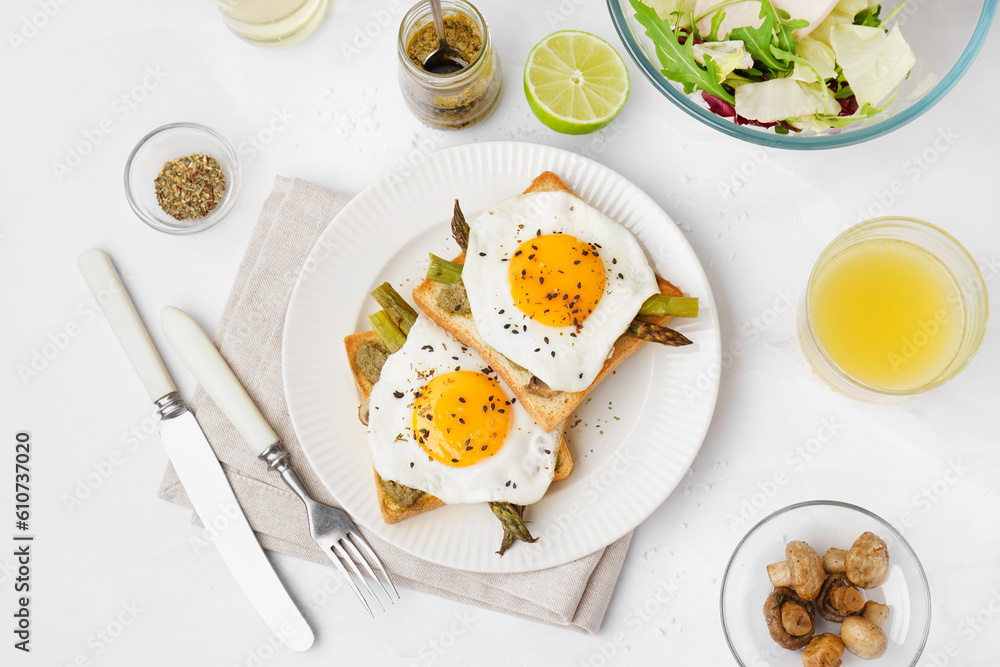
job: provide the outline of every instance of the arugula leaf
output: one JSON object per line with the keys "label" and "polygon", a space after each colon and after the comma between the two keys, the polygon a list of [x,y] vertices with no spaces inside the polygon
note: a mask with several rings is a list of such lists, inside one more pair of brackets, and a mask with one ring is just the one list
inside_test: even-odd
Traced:
{"label": "arugula leaf", "polygon": [[881,27],[882,21],[878,18],[881,10],[881,5],[879,4],[861,11],[856,14],[852,24],[869,27]]}
{"label": "arugula leaf", "polygon": [[746,26],[731,30],[730,39],[743,41],[745,46],[756,62],[763,66],[774,74],[789,70],[789,63],[783,62],[775,57],[771,50],[771,46],[774,32],[774,18],[765,15],[763,22],[759,28],[754,28]]}
{"label": "arugula leaf", "polygon": [[662,73],[669,79],[683,85],[685,92],[689,94],[696,89],[704,90],[732,104],[735,100],[731,92],[720,84],[718,65],[710,58],[706,58],[704,67],[696,62],[692,49],[693,40],[690,35],[685,35],[682,44],[680,34],[670,27],[669,22],[659,18],[655,10],[638,0],[630,0],[635,12],[636,20],[646,28],[646,34],[654,43],[658,57],[663,68]]}
{"label": "arugula leaf", "polygon": [[874,107],[869,103],[865,103],[863,107],[854,115],[848,116],[839,116],[820,114],[815,115],[816,119],[826,123],[835,128],[841,128],[851,123],[871,117],[885,110],[898,95],[898,91],[893,93],[885,103],[879,107]]}
{"label": "arugula leaf", "polygon": [[772,28],[775,34],[777,45],[780,49],[793,53],[798,42],[792,35],[792,31],[808,26],[809,22],[801,19],[790,20],[790,15],[787,11],[775,8],[770,0],[762,0],[760,17],[765,19],[765,23],[769,17],[772,22]]}
{"label": "arugula leaf", "polygon": [[797,63],[810,69],[815,75],[817,83],[821,85],[825,85],[824,79],[814,65],[805,59],[793,53],[785,51],[772,44],[770,47],[771,52],[776,58],[793,63]]}
{"label": "arugula leaf", "polygon": [[724,10],[719,10],[713,17],[711,21],[709,35],[705,37],[705,41],[720,41],[718,32],[724,19],[726,14]]}

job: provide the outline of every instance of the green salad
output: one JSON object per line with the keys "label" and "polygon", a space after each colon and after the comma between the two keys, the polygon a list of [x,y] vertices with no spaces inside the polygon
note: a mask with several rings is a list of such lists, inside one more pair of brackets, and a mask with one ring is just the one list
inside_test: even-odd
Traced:
{"label": "green salad", "polygon": [[698,93],[713,113],[733,119],[735,123],[768,127],[781,134],[803,131],[822,132],[870,117],[885,110],[897,95],[896,88],[908,75],[916,59],[898,27],[886,26],[902,7],[902,3],[881,19],[881,5],[859,0],[630,0],[636,17],[655,46],[664,76],[691,94]]}

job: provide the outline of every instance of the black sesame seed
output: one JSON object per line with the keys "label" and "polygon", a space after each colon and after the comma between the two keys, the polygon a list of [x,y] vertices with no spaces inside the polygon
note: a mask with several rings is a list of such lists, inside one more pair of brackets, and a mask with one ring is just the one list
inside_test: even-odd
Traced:
{"label": "black sesame seed", "polygon": [[506,487],[510,487],[512,482],[509,480],[508,480],[505,485]]}
{"label": "black sesame seed", "polygon": [[512,486],[513,489],[516,489],[517,487],[516,483],[513,483]]}
{"label": "black sesame seed", "polygon": [[459,459],[453,458],[451,460],[453,463],[457,463]]}
{"label": "black sesame seed", "polygon": [[509,329],[511,326],[511,324],[509,323],[507,324],[505,324],[503,328],[505,329]]}
{"label": "black sesame seed", "polygon": [[433,352],[434,350],[432,346],[428,344],[429,345],[425,345],[420,349],[424,350],[428,350],[427,351]]}
{"label": "black sesame seed", "polygon": [[457,312],[461,310],[461,304],[457,304],[457,305],[453,307],[453,312]]}
{"label": "black sesame seed", "polygon": [[622,273],[618,273],[617,276],[619,279],[623,279],[624,277]]}
{"label": "black sesame seed", "polygon": [[471,446],[466,446],[465,449],[466,451],[470,451],[474,448]]}
{"label": "black sesame seed", "polygon": [[556,355],[556,353],[553,349],[553,351],[551,351],[551,357],[553,357],[553,359]]}
{"label": "black sesame seed", "polygon": [[410,462],[410,464],[409,464],[412,469],[414,466],[414,462]]}
{"label": "black sesame seed", "polygon": [[465,422],[464,418],[459,418],[459,420],[458,420],[460,424],[465,424]]}
{"label": "black sesame seed", "polygon": [[617,259],[615,258],[613,258],[612,261],[613,264],[617,264]]}
{"label": "black sesame seed", "polygon": [[394,391],[393,394],[397,399],[402,398],[403,398],[404,394],[403,392],[399,391]]}
{"label": "black sesame seed", "polygon": [[543,339],[546,344],[549,344],[550,342],[548,337],[544,337]]}
{"label": "black sesame seed", "polygon": [[484,406],[483,404],[482,409],[485,414],[488,410],[488,407],[485,405]]}
{"label": "black sesame seed", "polygon": [[485,445],[481,446],[481,451],[486,451],[488,446],[489,445]]}
{"label": "black sesame seed", "polygon": [[579,260],[574,260],[573,264],[576,265],[580,264],[582,262]]}
{"label": "black sesame seed", "polygon": [[485,252],[481,252],[480,251],[479,256],[484,257],[486,256],[486,254]]}
{"label": "black sesame seed", "polygon": [[536,348],[535,347],[534,352],[536,352],[536,353],[540,351],[540,348]]}
{"label": "black sesame seed", "polygon": [[463,397],[459,397],[459,399],[458,399],[460,403],[465,403],[466,401],[467,400]]}
{"label": "black sesame seed", "polygon": [[500,309],[498,312],[498,314],[504,314],[505,310],[504,309]]}
{"label": "black sesame seed", "polygon": [[545,454],[550,455],[551,453],[551,451],[547,449],[544,450]]}

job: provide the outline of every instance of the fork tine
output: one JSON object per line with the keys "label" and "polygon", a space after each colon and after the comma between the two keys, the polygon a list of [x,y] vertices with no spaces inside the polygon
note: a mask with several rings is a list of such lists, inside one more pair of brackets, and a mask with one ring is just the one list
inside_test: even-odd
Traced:
{"label": "fork tine", "polygon": [[349,532],[343,541],[346,547],[350,550],[356,561],[359,561],[371,579],[377,582],[391,603],[394,603],[384,585],[375,574],[368,561],[360,552],[354,542],[354,534]]}
{"label": "fork tine", "polygon": [[[362,534],[355,530],[351,530],[349,534],[354,542],[363,549],[368,557],[368,560],[373,561],[378,568],[396,596],[399,600],[399,595],[392,581],[379,558]],[[376,579],[382,586],[382,582],[376,578]],[[383,590],[386,590],[383,584]]]}
{"label": "fork tine", "polygon": [[331,551],[328,555],[335,564],[340,572],[350,585],[352,589],[372,618],[375,619],[374,614],[364,597],[361,591],[353,580],[349,573],[345,568],[339,557],[339,555]]}
{"label": "fork tine", "polygon": [[384,606],[378,598],[368,583],[367,580],[358,569],[352,558],[341,545],[342,539],[333,543],[333,548],[338,555],[342,557],[353,572],[361,581],[370,594],[384,612]]}

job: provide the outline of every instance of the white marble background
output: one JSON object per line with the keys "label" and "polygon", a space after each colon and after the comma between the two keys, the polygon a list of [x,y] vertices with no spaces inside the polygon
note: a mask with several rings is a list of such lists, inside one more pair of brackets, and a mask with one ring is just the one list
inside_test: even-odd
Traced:
{"label": "white marble background", "polygon": [[[730,552],[749,526],[776,508],[811,498],[834,498],[862,505],[901,526],[929,572],[934,618],[922,665],[1000,665],[1000,381],[1000,342],[992,330],[976,360],[958,379],[930,394],[896,406],[865,406],[834,394],[810,373],[796,342],[794,308],[814,259],[832,237],[857,220],[884,212],[924,218],[947,228],[970,248],[994,294],[1000,294],[1000,227],[996,216],[1000,35],[994,30],[975,66],[940,105],[894,134],[862,146],[812,153],[766,150],[719,136],[675,109],[632,67],[631,100],[615,122],[597,135],[557,136],[534,119],[520,90],[520,70],[530,46],[556,28],[579,28],[602,35],[624,53],[603,2],[482,0],[508,80],[496,115],[477,128],[450,134],[433,133],[404,109],[395,81],[394,38],[405,4],[394,0],[334,0],[327,20],[307,42],[283,51],[260,50],[228,34],[209,0],[138,3],[121,0],[10,0],[0,10],[0,156],[0,275],[2,279],[0,544],[11,545],[13,437],[29,429],[33,438],[33,650],[28,657],[12,648],[13,556],[0,546],[0,665],[482,665],[732,664],[717,614],[720,579]],[[675,493],[638,529],[600,635],[587,637],[405,590],[399,605],[373,621],[360,615],[349,594],[316,595],[335,575],[328,569],[277,554],[272,558],[317,630],[317,644],[304,655],[268,647],[266,630],[186,511],[155,498],[166,460],[146,397],[77,272],[76,258],[83,249],[99,246],[111,253],[148,322],[164,303],[183,304],[200,323],[217,322],[261,203],[277,173],[354,194],[425,147],[504,139],[539,142],[590,155],[640,185],[679,223],[707,269],[718,303],[727,355],[716,416],[700,454]],[[240,150],[246,174],[241,198],[227,220],[203,234],[174,238],[149,230],[131,214],[122,191],[123,163],[136,140],[156,126],[181,119],[201,122],[222,131]],[[170,354],[165,356],[184,395],[191,397],[195,383]],[[837,424],[834,438],[804,455],[804,447],[829,423]],[[64,174],[68,150],[89,142],[89,154]],[[167,350],[157,326],[151,334]]]}

